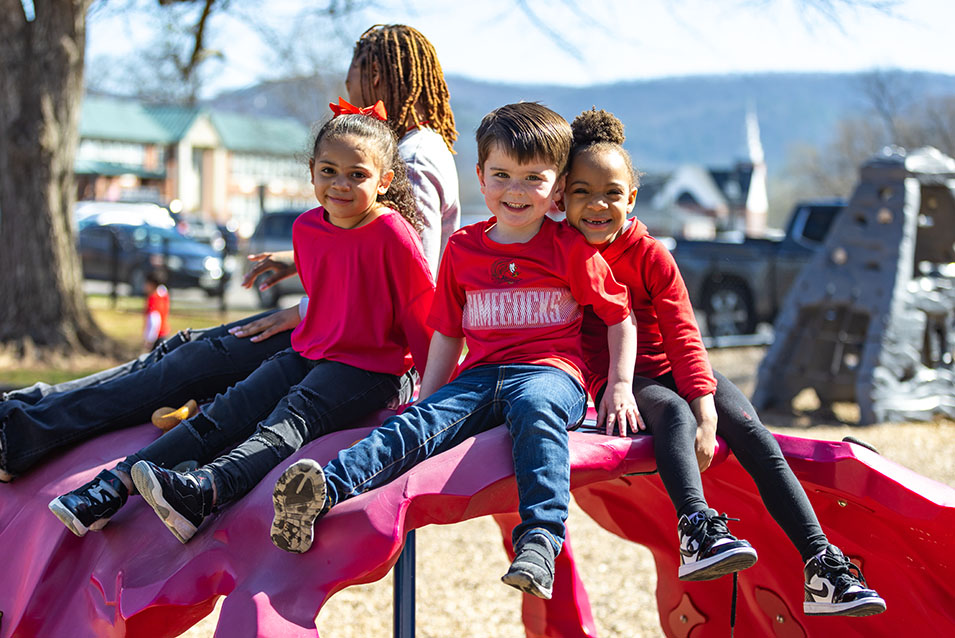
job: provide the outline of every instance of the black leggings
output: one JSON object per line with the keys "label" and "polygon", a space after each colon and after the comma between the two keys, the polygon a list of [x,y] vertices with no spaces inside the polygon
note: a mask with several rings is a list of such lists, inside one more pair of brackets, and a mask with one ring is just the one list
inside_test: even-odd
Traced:
{"label": "black leggings", "polygon": [[[727,444],[742,466],[752,477],[768,511],[790,539],[805,561],[828,547],[828,541],[821,528],[805,492],[786,461],[774,436],[760,421],[751,403],[733,383],[714,370],[717,386],[714,399],[718,418],[717,433]],[[677,392],[672,373],[652,379],[636,377],[633,385],[636,402],[649,432],[654,435],[654,450],[659,474],[679,516],[707,508],[695,451],[697,423],[688,403]]]}

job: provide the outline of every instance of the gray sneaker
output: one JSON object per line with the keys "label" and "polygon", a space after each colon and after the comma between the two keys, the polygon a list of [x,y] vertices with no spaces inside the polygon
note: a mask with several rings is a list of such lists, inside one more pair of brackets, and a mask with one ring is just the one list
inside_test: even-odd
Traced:
{"label": "gray sneaker", "polygon": [[273,505],[275,512],[271,530],[271,538],[274,545],[282,550],[295,553],[302,553],[310,549],[313,541],[314,523],[327,511],[326,482],[322,467],[316,461],[309,459],[302,459],[291,465],[277,481],[273,493]]}
{"label": "gray sneaker", "polygon": [[524,592],[545,599],[550,599],[552,594],[555,566],[554,568],[555,555],[552,545],[545,535],[538,533],[532,533],[524,538],[516,550],[516,556],[508,571],[502,578],[503,582]]}

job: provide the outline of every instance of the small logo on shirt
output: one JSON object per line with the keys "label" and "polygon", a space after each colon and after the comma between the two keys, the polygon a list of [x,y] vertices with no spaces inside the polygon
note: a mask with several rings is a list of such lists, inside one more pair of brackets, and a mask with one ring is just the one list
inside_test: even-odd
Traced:
{"label": "small logo on shirt", "polygon": [[491,275],[492,279],[496,284],[503,285],[513,285],[518,283],[520,272],[515,261],[506,258],[502,258],[493,263],[491,269]]}

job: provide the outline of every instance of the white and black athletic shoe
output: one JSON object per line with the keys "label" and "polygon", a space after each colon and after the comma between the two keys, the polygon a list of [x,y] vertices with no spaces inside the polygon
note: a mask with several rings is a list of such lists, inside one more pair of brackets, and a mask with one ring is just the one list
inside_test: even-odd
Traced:
{"label": "white and black athletic shoe", "polygon": [[164,469],[148,461],[142,460],[133,465],[131,472],[132,479],[138,491],[167,527],[181,543],[185,543],[195,534],[201,522],[213,512],[214,490],[210,473],[206,469],[182,473]]}
{"label": "white and black athletic shoe", "polygon": [[751,567],[757,560],[757,552],[747,541],[735,538],[728,530],[727,521],[732,520],[724,514],[720,515],[712,508],[690,514],[682,516],[679,522],[679,532],[681,564],[679,568],[679,579],[686,581],[710,580]]}
{"label": "white and black athletic shoe", "polygon": [[103,470],[95,478],[79,488],[53,499],[47,507],[76,535],[82,537],[89,531],[102,529],[127,501],[128,490],[119,477],[108,470]]}
{"label": "white and black athletic shoe", "polygon": [[296,553],[302,553],[310,549],[313,541],[314,522],[328,510],[325,475],[320,464],[310,459],[301,459],[287,468],[277,481],[273,493],[274,518],[271,528],[271,540],[275,546],[285,551]]}
{"label": "white and black athletic shoe", "polygon": [[886,602],[873,590],[868,588],[860,569],[847,558],[837,547],[830,545],[826,550],[808,561],[805,566],[804,603],[804,614],[811,615],[867,616],[882,613],[886,608]]}

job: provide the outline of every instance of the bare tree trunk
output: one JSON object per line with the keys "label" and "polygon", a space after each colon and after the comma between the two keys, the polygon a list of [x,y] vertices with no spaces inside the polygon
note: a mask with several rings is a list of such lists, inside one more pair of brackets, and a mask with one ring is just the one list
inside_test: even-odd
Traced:
{"label": "bare tree trunk", "polygon": [[118,347],[101,332],[91,317],[81,286],[81,271],[75,248],[72,209],[75,199],[73,163],[78,140],[78,122],[82,96],[86,14],[92,0],[51,0],[34,4],[36,15],[29,20],[21,0],[0,0],[0,59],[5,63],[0,78],[0,347],[21,357],[51,353],[71,355],[83,352],[113,354]]}

